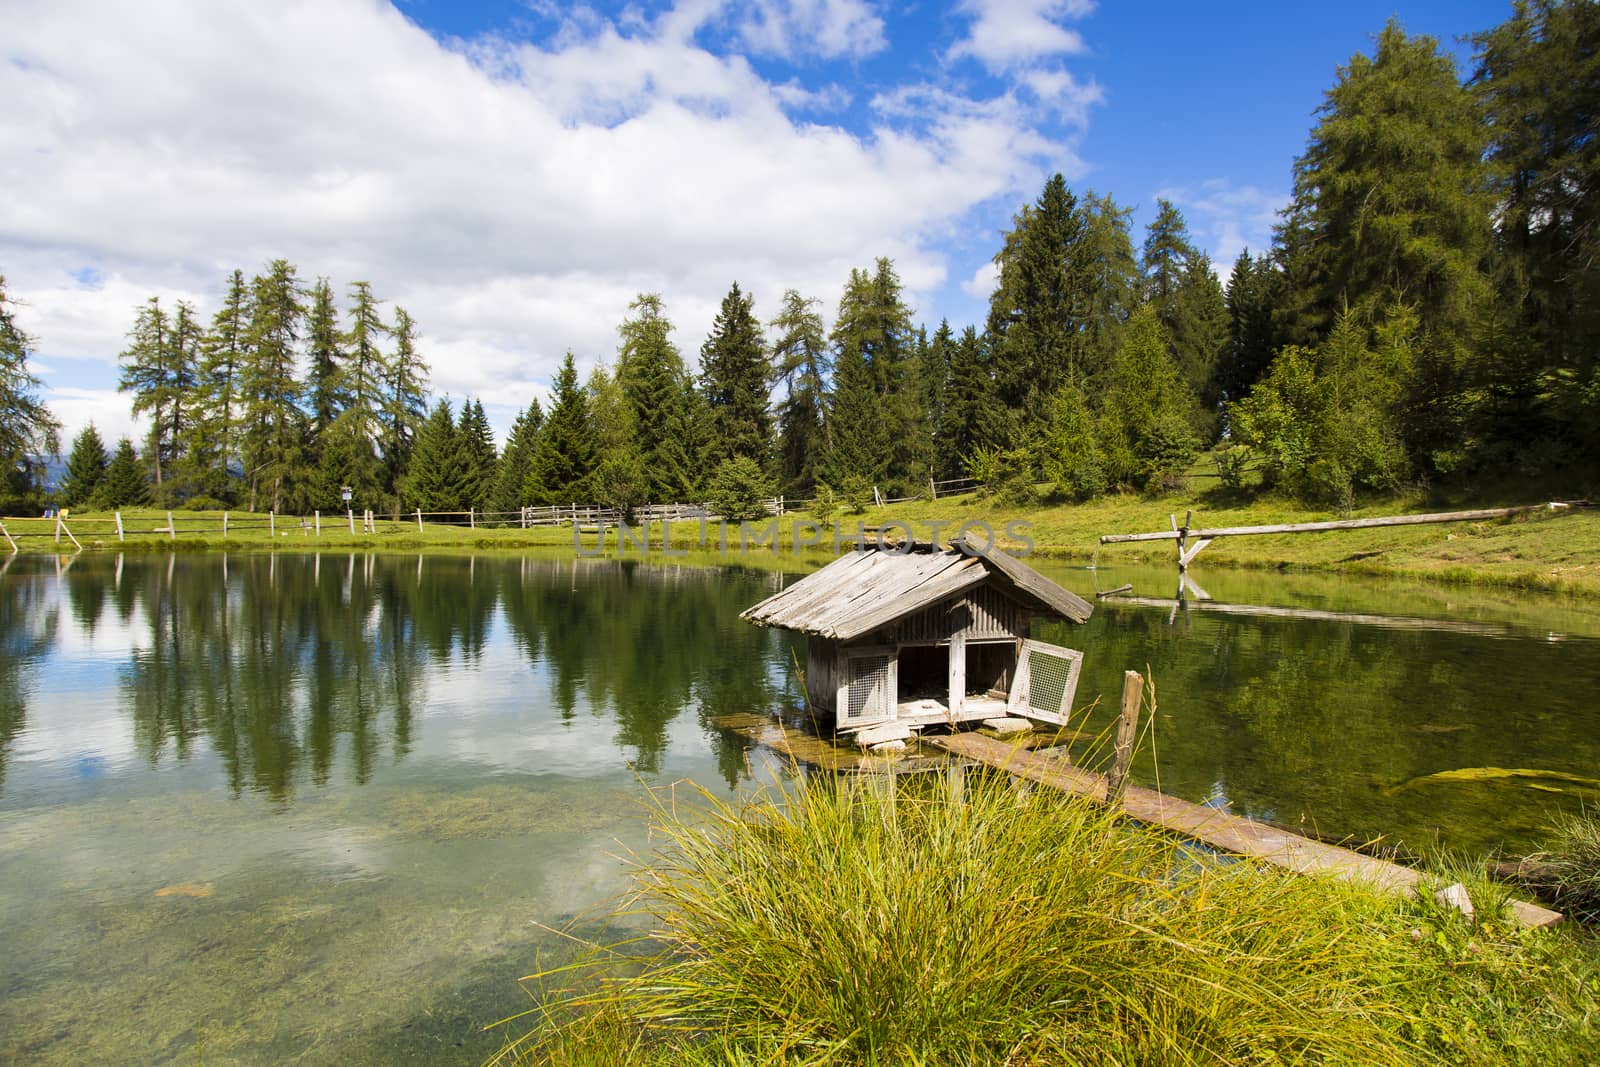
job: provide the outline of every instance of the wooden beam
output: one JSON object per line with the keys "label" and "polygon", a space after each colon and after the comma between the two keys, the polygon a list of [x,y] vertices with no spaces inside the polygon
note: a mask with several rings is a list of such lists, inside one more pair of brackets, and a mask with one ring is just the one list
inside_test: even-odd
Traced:
{"label": "wooden beam", "polygon": [[1098,542],[1104,544],[1167,540],[1181,540],[1185,535],[1198,539],[1213,539],[1226,536],[1285,534],[1483,520],[1502,518],[1535,511],[1566,509],[1571,505],[1551,503],[1545,504],[1454,512],[1391,516],[1345,520],[1207,529],[1178,529],[1173,515],[1174,530],[1147,533],[1102,535]]}
{"label": "wooden beam", "polygon": [[[1299,873],[1325,875],[1395,895],[1416,896],[1420,890],[1424,875],[1415,870],[1264,825],[1242,817],[1135,786],[1125,786],[1121,808],[1127,816],[1145,824],[1168,830],[1212,847]],[[963,733],[923,739],[928,743],[1027,780],[1067,791],[1099,803],[1105,803],[1110,787],[1107,778],[978,734]],[[1563,920],[1562,914],[1520,901],[1511,903],[1512,919],[1527,927],[1554,926]]]}
{"label": "wooden beam", "polygon": [[19,549],[15,541],[5,527],[3,522],[0,522],[0,534],[3,534],[5,538],[10,545],[13,556],[18,553]]}

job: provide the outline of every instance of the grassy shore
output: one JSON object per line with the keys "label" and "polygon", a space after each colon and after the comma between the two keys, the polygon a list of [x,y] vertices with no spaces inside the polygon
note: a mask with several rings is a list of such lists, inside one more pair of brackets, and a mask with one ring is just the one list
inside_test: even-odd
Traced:
{"label": "grassy shore", "polygon": [[[1600,509],[1577,509],[1480,522],[1218,539],[1194,564],[1198,572],[1217,567],[1302,568],[1600,596]],[[1171,541],[1099,546],[1100,534],[1160,531],[1192,511],[1195,526],[1244,526],[1505,506],[1535,502],[1525,496],[1427,498],[1420,495],[1386,499],[1340,514],[1269,497],[1243,498],[1196,490],[1157,498],[1121,494],[1079,505],[1018,505],[972,494],[935,501],[914,501],[836,516],[838,539],[847,544],[858,528],[905,522],[917,537],[950,536],[965,523],[983,523],[1001,534],[1002,543],[1020,547],[1022,540],[1003,536],[1007,526],[1031,541],[1033,551],[1047,556],[1112,563],[1175,560]],[[341,517],[323,518],[320,535],[310,519],[279,517],[273,530],[266,516],[232,512],[225,537],[220,512],[174,512],[176,538],[165,535],[167,512],[145,509],[123,512],[126,541],[119,541],[111,512],[72,514],[66,525],[86,549],[262,548],[465,549],[518,550],[534,547],[575,551],[571,527],[507,528],[379,520],[371,533]],[[711,560],[721,556],[722,530],[690,522],[671,526],[672,545]],[[54,541],[52,520],[26,519],[6,523],[24,551],[72,550],[70,540]],[[835,530],[814,533],[795,525],[810,518],[795,512],[778,522],[779,547],[793,550],[795,539],[821,541],[811,551],[831,554]],[[730,555],[739,555],[740,529],[730,528],[725,536]],[[661,527],[649,530],[650,553],[660,555]],[[585,551],[594,552],[599,539],[591,532],[581,536]],[[606,539],[607,554],[617,553],[615,531]],[[646,555],[634,545],[625,545],[622,555]],[[759,563],[763,550],[748,555]]]}
{"label": "grassy shore", "polygon": [[611,918],[641,935],[591,949],[532,978],[537,1010],[506,1025],[519,1036],[500,1059],[508,1063],[701,1064],[1452,1063],[1586,1064],[1600,1037],[1600,946],[1582,927],[1521,930],[1503,917],[1504,891],[1472,879],[1475,921],[1425,895],[1403,902],[1356,887],[1213,857],[1054,790],[1018,788],[1004,776],[978,773],[956,785],[944,776],[813,782],[725,803],[705,796],[686,816],[664,802],[657,814],[659,850],[636,864],[636,893]]}

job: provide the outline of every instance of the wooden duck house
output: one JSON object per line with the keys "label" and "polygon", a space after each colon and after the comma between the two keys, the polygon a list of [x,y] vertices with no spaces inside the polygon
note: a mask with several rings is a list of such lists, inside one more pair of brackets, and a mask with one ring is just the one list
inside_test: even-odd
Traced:
{"label": "wooden duck house", "polygon": [[1040,616],[1087,622],[1093,605],[1001,551],[960,543],[947,549],[925,544],[853,551],[745,611],[740,617],[755,624],[799,631],[808,635],[806,690],[813,711],[832,715],[840,733],[896,724],[907,728],[1018,716],[1064,725],[1079,680],[1082,652],[1029,639],[1030,620]]}

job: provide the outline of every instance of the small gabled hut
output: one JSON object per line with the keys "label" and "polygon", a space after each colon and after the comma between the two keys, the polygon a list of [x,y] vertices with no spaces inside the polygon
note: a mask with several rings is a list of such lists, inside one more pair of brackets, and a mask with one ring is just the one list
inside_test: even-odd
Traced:
{"label": "small gabled hut", "polygon": [[915,727],[1018,715],[1064,725],[1078,681],[1082,652],[1028,639],[1030,620],[1039,615],[1084,623],[1092,614],[1093,605],[1003,552],[960,544],[944,549],[924,544],[853,551],[745,611],[740,617],[754,624],[800,631],[808,636],[806,687],[812,710],[833,715],[838,731],[847,732],[892,723]]}

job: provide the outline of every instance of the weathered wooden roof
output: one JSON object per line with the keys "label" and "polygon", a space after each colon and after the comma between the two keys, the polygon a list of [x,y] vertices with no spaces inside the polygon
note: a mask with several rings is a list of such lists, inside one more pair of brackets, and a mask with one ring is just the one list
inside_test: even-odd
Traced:
{"label": "weathered wooden roof", "polygon": [[1093,611],[1093,605],[1001,551],[957,546],[941,550],[919,544],[912,551],[872,548],[851,552],[745,611],[740,618],[755,624],[795,630],[837,640],[851,640],[978,585],[990,583],[1035,610],[1085,623]]}

